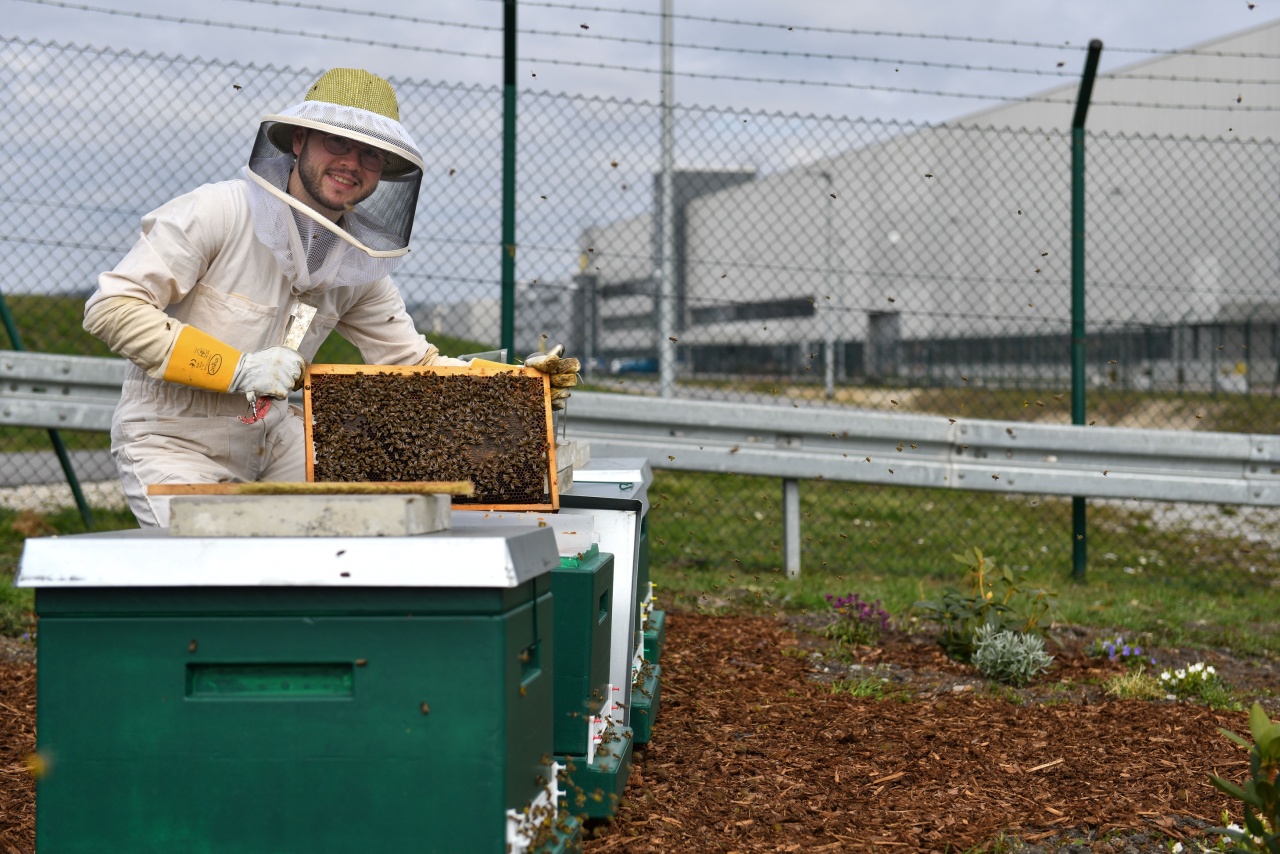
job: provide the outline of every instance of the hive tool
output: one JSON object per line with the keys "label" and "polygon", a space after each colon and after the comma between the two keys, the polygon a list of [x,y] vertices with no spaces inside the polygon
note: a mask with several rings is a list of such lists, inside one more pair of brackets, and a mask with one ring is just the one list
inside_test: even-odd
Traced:
{"label": "hive tool", "polygon": [[[317,311],[316,307],[295,298],[291,306],[284,339],[282,345],[297,352],[312,322]],[[245,393],[251,408],[250,415],[241,417],[240,421],[247,424],[255,423],[265,417],[271,406],[271,397],[255,397],[252,390]]]}

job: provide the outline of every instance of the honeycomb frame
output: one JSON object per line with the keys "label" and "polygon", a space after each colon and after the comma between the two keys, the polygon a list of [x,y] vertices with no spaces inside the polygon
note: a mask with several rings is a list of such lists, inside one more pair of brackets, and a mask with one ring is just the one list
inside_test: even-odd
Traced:
{"label": "honeycomb frame", "polygon": [[558,511],[559,497],[549,378],[533,368],[489,366],[310,365],[304,375],[303,392],[306,481],[402,483],[471,480],[477,489],[473,497],[455,496],[451,499],[456,509]]}

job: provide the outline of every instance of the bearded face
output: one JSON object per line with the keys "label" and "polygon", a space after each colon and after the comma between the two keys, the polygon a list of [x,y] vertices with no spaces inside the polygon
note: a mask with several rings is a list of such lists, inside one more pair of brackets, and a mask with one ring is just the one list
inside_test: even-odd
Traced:
{"label": "bearded face", "polygon": [[337,144],[332,147],[347,149],[345,154],[334,154],[325,143],[325,133],[298,128],[294,135],[294,152],[297,156],[296,166],[289,183],[289,193],[333,221],[371,195],[377,187],[380,177],[380,171],[371,170],[362,165],[362,160],[368,159],[363,146],[341,138],[346,145]]}

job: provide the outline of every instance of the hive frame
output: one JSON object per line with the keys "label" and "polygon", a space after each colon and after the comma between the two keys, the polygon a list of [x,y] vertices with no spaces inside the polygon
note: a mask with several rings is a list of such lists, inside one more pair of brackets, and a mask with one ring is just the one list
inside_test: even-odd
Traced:
{"label": "hive frame", "polygon": [[556,512],[559,508],[559,495],[555,439],[552,417],[549,376],[535,369],[516,366],[401,366],[334,364],[315,364],[308,366],[304,375],[303,392],[303,408],[306,478],[307,482],[314,482],[315,470],[315,449],[313,431],[311,377],[317,375],[337,376],[348,375],[408,374],[463,375],[480,378],[513,372],[542,379],[547,449],[547,470],[545,474],[549,503],[479,503],[455,504],[456,509],[477,510],[519,510]]}

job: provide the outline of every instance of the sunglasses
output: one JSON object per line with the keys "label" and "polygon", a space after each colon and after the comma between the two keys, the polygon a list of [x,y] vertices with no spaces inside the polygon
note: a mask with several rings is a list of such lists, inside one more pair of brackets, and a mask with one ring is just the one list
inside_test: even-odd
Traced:
{"label": "sunglasses", "polygon": [[321,138],[325,149],[331,154],[337,156],[344,156],[350,153],[355,147],[358,151],[358,160],[361,167],[370,172],[380,173],[385,168],[387,161],[386,153],[378,149],[365,145],[359,144],[348,138],[334,134],[324,134]]}

